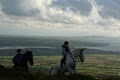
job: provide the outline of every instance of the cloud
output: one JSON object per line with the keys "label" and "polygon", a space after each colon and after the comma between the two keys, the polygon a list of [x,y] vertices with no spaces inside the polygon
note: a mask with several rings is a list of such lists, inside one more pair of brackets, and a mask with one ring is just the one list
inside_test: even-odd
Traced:
{"label": "cloud", "polygon": [[32,4],[33,0],[11,0],[13,1],[7,0],[1,0],[0,2],[2,6],[2,10],[5,14],[10,15],[23,16],[33,16],[37,14],[38,12],[39,14],[39,11],[36,6],[35,6]]}
{"label": "cloud", "polygon": [[66,23],[81,23],[82,21],[80,16],[78,16],[74,13],[70,11],[64,11],[58,8],[54,7],[49,7],[52,5],[52,1],[50,0],[35,0],[37,1],[33,0],[11,0],[13,1],[5,0],[1,0],[0,2],[2,5],[2,10],[6,15],[10,15],[20,17],[33,17],[37,20],[40,21],[44,21],[50,23],[48,22]]}
{"label": "cloud", "polygon": [[89,15],[90,11],[91,13],[92,7],[92,6],[88,0],[57,0],[52,2],[53,6],[58,6],[56,7],[60,8],[65,11],[67,10],[71,10],[76,13],[79,14],[85,15],[85,16]]}
{"label": "cloud", "polygon": [[[13,1],[7,0],[0,0],[0,25],[5,26],[19,26],[30,27],[30,29],[39,32],[41,28],[45,28],[41,30],[45,31],[50,30],[52,35],[53,34],[56,32],[54,30],[58,31],[60,36],[60,34],[63,35],[62,33],[64,30],[64,34],[71,35],[73,34],[76,35],[90,34],[96,34],[94,31],[98,32],[97,34],[100,35],[105,35],[105,31],[107,36],[109,32],[113,33],[114,32],[114,36],[117,35],[119,36],[119,34],[115,34],[118,33],[119,33],[120,29],[120,13],[119,15],[120,7],[119,5],[120,1],[118,0],[11,0]],[[116,31],[116,33],[115,33],[114,31]]]}
{"label": "cloud", "polygon": [[102,17],[107,18],[112,17],[118,19],[120,19],[120,13],[119,15],[120,11],[120,7],[119,3],[120,5],[120,0],[96,0],[97,4],[103,7],[101,10],[100,12],[99,10],[99,13]]}

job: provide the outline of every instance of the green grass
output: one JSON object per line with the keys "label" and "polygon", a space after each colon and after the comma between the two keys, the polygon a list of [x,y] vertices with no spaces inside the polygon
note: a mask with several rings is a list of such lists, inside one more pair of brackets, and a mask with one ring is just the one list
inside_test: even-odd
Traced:
{"label": "green grass", "polygon": [[57,75],[51,76],[44,72],[38,71],[37,72],[35,71],[30,73],[22,72],[15,71],[11,69],[7,68],[0,67],[0,80],[96,80],[93,76],[89,75],[78,74],[74,75]]}
{"label": "green grass", "polygon": [[[117,76],[118,79],[120,75],[120,55],[108,54],[85,54],[85,60],[84,64],[81,64],[79,61],[77,64],[77,72],[84,75],[90,75],[95,77],[96,78],[103,79],[104,76],[104,79],[106,75],[106,77],[108,76],[112,76],[110,77],[111,79],[114,78],[113,80],[115,79],[114,76]],[[61,56],[34,56],[34,64],[35,62],[34,66],[29,66],[29,68],[30,72],[34,75],[33,73],[37,72],[39,74],[38,70],[39,71],[41,71],[47,73],[47,71],[51,68],[49,67],[55,66],[59,61],[60,63]],[[12,61],[11,60],[13,56],[0,56],[0,64],[6,66],[7,68],[11,68],[12,64]]]}

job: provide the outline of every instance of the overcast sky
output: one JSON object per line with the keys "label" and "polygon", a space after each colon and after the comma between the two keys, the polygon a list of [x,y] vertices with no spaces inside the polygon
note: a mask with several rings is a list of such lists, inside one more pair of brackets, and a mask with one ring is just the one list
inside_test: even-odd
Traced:
{"label": "overcast sky", "polygon": [[120,38],[120,0],[0,0],[0,35],[20,35],[39,36],[92,36],[90,35],[99,36],[115,36],[113,37],[119,36]]}

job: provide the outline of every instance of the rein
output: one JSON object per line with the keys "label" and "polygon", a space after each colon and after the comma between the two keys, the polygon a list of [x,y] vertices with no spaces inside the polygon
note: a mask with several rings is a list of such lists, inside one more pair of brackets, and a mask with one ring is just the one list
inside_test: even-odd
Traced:
{"label": "rein", "polygon": [[[72,60],[73,59],[74,62],[79,62],[80,61],[78,56],[77,56],[73,54],[71,54],[72,53],[78,49],[76,49],[74,50],[70,53]],[[75,61],[73,57],[74,56],[77,60],[78,58],[78,61]],[[73,56],[72,57],[72,55],[73,55]]]}
{"label": "rein", "polygon": [[79,63],[79,58],[73,54],[70,54],[71,57],[74,62],[77,62],[73,57],[73,56],[78,59],[78,61]]}

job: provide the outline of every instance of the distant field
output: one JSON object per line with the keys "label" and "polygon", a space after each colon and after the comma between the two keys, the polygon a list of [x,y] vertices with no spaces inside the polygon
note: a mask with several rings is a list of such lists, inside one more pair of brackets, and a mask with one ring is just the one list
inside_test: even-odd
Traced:
{"label": "distant field", "polygon": [[[77,72],[84,74],[89,74],[93,76],[98,76],[111,75],[115,75],[120,76],[120,55],[108,54],[86,54],[85,56],[85,60],[84,64],[78,63],[77,64]],[[34,66],[29,66],[29,68],[31,72],[41,70],[39,71],[43,71],[47,72],[48,71],[50,67],[55,66],[59,61],[60,63],[61,56],[34,56],[34,64],[35,62]],[[11,68],[12,64],[12,60],[11,62],[12,56],[0,56],[0,64],[1,64],[9,68]]]}

